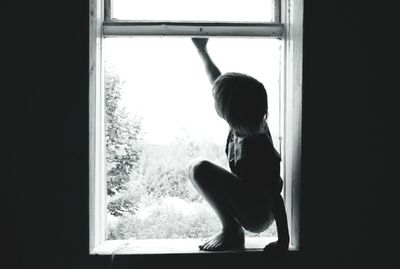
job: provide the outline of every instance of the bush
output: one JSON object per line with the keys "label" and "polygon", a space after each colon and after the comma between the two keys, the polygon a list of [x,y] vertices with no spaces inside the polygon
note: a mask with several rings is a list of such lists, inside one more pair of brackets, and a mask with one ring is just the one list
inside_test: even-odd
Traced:
{"label": "bush", "polygon": [[[128,214],[120,218],[115,225],[109,227],[108,239],[127,239],[131,238],[140,239],[159,239],[182,238],[198,238],[209,237],[218,231],[221,227],[218,219],[212,209],[205,203],[189,203],[179,198],[174,198],[187,206],[185,210],[172,203],[167,203],[168,199],[161,199],[154,205],[142,209],[132,215]],[[188,208],[193,208],[189,212]]]}

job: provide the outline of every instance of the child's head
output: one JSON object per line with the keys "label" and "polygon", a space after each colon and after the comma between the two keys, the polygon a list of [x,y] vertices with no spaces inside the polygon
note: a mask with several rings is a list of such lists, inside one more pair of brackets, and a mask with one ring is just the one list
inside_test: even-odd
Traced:
{"label": "child's head", "polygon": [[220,76],[215,80],[213,88],[213,93],[215,101],[215,106],[218,113],[221,117],[227,121],[231,128],[243,135],[253,135],[258,134],[265,115],[268,113],[267,94],[263,84],[254,78],[244,74],[238,73],[227,73]]}

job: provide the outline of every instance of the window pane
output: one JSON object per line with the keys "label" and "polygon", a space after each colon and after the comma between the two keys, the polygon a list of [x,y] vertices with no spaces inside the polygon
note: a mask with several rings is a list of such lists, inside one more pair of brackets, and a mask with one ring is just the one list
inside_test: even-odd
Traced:
{"label": "window pane", "polygon": [[[210,85],[197,52],[189,38],[136,38],[106,38],[104,44],[105,61],[106,143],[106,166],[108,194],[108,239],[193,238],[207,237],[218,231],[220,225],[217,217],[208,204],[198,195],[187,178],[187,170],[190,163],[197,158],[207,159],[229,169],[224,151],[229,126],[216,114]],[[223,73],[232,71],[246,73],[263,82],[267,90],[269,99],[269,124],[274,142],[278,142],[279,130],[279,109],[280,41],[274,39],[216,38],[210,40],[208,44],[210,55]],[[261,234],[248,234],[248,236],[275,236],[277,231],[273,228]]]}
{"label": "window pane", "polygon": [[170,20],[174,21],[181,20],[193,21],[234,22],[272,22],[274,17],[274,0],[167,0],[148,0],[144,1],[126,0],[112,0],[112,17],[116,19],[125,20]]}

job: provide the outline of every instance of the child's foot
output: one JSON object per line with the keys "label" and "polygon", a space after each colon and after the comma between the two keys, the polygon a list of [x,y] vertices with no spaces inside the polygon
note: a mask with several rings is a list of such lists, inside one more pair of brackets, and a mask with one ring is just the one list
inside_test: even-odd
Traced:
{"label": "child's foot", "polygon": [[243,229],[240,227],[236,230],[228,231],[222,230],[218,233],[209,239],[202,245],[198,246],[200,250],[211,251],[218,251],[234,249],[240,249],[244,248],[244,233]]}

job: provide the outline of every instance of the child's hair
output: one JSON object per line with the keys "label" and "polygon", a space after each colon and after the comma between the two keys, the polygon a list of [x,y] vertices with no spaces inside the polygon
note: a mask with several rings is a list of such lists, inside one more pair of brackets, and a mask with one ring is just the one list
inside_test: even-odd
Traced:
{"label": "child's hair", "polygon": [[268,105],[267,94],[263,84],[254,78],[245,74],[230,72],[218,77],[215,81],[213,87],[213,93],[216,103],[216,108],[220,116],[226,120],[231,127],[243,134],[250,135],[259,133],[260,124],[264,118],[268,113]]}

